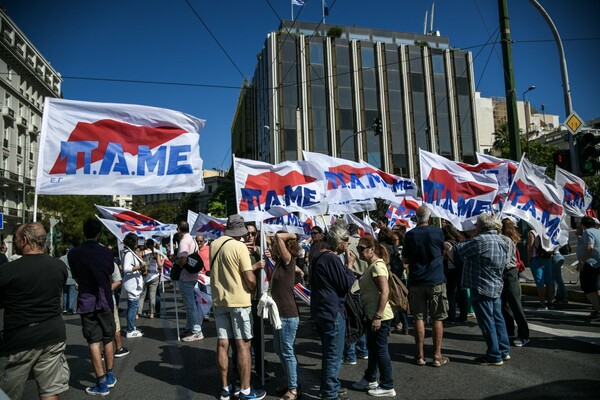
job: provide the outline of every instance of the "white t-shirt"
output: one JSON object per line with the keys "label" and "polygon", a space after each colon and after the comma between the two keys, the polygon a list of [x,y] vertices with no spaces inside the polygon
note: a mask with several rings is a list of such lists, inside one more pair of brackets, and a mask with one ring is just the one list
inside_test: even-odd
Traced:
{"label": "white t-shirt", "polygon": [[128,298],[132,300],[138,299],[143,289],[143,278],[139,270],[133,271],[133,267],[140,265],[139,260],[135,257],[131,251],[125,251],[123,257],[122,265],[123,267],[123,287],[128,294]]}

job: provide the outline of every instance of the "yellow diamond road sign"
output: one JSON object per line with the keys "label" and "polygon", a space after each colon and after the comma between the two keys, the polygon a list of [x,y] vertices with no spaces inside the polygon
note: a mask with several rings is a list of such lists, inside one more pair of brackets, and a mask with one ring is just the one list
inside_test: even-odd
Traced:
{"label": "yellow diamond road sign", "polygon": [[575,134],[580,130],[584,123],[582,119],[580,118],[576,112],[572,112],[567,118],[564,123],[564,124],[567,128],[572,134]]}

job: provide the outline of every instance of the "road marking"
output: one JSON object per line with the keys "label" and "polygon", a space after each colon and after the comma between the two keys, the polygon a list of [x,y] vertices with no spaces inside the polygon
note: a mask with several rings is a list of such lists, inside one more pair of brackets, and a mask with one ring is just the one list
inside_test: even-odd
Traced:
{"label": "road marking", "polygon": [[595,332],[575,331],[577,330],[562,329],[550,328],[545,326],[529,323],[529,329],[548,334],[572,339],[587,343],[596,345],[600,345],[600,333]]}

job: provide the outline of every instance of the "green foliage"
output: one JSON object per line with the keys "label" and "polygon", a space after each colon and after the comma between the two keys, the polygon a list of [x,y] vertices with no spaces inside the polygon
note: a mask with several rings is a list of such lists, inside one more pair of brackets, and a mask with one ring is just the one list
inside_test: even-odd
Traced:
{"label": "green foliage", "polygon": [[332,27],[327,31],[327,35],[328,37],[339,38],[342,36],[343,32],[343,30],[339,27]]}
{"label": "green foliage", "polygon": [[[90,217],[94,218],[98,214],[95,204],[109,206],[115,205],[110,198],[103,196],[94,196],[88,195],[84,196],[76,195],[61,196],[51,195],[40,195],[38,198],[38,205],[41,217],[40,221],[49,233],[50,227],[49,217],[51,217],[61,220],[55,227],[55,232],[62,232],[62,242],[57,246],[61,254],[67,246],[71,244],[77,246],[85,240],[83,232],[83,223]],[[104,244],[116,244],[114,236],[104,229],[100,238],[100,242]]]}
{"label": "green foliage", "polygon": [[131,208],[135,211],[155,219],[163,223],[178,223],[178,207],[177,202],[169,202],[165,201],[153,203],[144,203],[141,197],[135,197],[134,201]]}
{"label": "green foliage", "polygon": [[591,193],[593,197],[592,207],[593,211],[594,209],[597,213],[600,209],[600,175],[594,175],[596,176],[582,177],[588,187],[588,189]]}
{"label": "green foliage", "polygon": [[237,213],[235,194],[235,187],[231,175],[228,175],[226,180],[214,193],[208,202],[207,210],[213,217],[225,218],[232,214]]}

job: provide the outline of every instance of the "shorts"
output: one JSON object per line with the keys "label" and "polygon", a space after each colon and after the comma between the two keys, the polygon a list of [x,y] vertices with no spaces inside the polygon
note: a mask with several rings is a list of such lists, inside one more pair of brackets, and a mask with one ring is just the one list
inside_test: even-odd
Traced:
{"label": "shorts", "polygon": [[121,329],[120,320],[119,316],[118,307],[116,303],[115,303],[113,308],[113,312],[115,324],[115,332],[119,332]]}
{"label": "shorts", "polygon": [[250,306],[246,307],[230,307],[214,306],[214,313],[218,339],[237,339],[250,340],[253,336],[253,320]]}
{"label": "shorts", "polygon": [[100,342],[101,341],[105,344],[111,342],[114,338],[116,330],[114,312],[114,310],[110,311],[98,312],[83,314],[81,315],[83,336],[87,340],[88,344]]}
{"label": "shorts", "polygon": [[552,258],[532,257],[530,264],[530,268],[536,285],[536,287],[540,288],[546,286],[553,286],[552,269]]}
{"label": "shorts", "polygon": [[409,289],[409,303],[413,317],[417,320],[423,320],[427,312],[433,321],[446,319],[448,315],[448,301],[446,291],[446,286],[444,283],[433,286],[428,285],[416,286],[411,286]]}
{"label": "shorts", "polygon": [[585,263],[580,275],[581,288],[584,294],[593,293],[600,290],[600,268],[592,268],[589,264]]}
{"label": "shorts", "polygon": [[8,362],[5,368],[0,374],[0,387],[11,399],[16,400],[21,398],[25,384],[31,370],[33,372],[38,388],[39,397],[48,397],[57,395],[66,391],[69,389],[69,384],[70,372],[64,352],[66,346],[66,342],[60,342],[47,346],[23,351],[13,354],[8,357]]}

